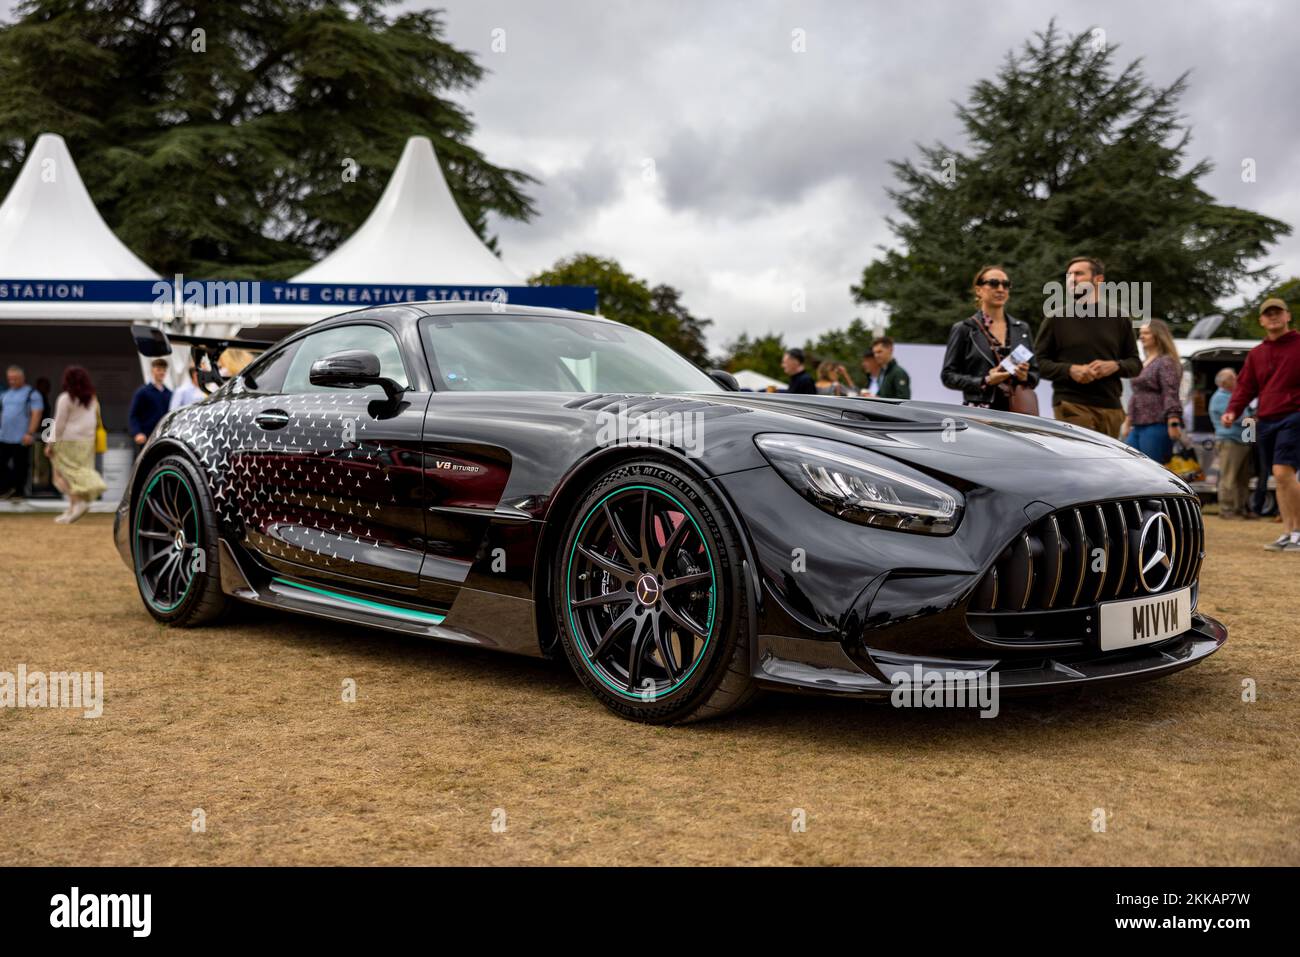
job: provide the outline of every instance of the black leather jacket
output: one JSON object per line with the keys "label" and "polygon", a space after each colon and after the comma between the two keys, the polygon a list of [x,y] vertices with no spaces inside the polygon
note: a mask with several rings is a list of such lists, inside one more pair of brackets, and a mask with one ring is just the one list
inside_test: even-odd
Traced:
{"label": "black leather jacket", "polygon": [[[985,385],[985,377],[1000,360],[994,357],[993,349],[980,324],[979,313],[953,324],[947,343],[941,378],[946,387],[961,391],[964,404],[985,406],[1005,410],[1009,408],[1009,400],[1004,391],[997,387]],[[1006,355],[1020,343],[1032,350],[1034,341],[1027,323],[1007,316]],[[1036,356],[1030,361],[1028,376],[1025,384],[1032,388],[1036,387],[1040,379]]]}

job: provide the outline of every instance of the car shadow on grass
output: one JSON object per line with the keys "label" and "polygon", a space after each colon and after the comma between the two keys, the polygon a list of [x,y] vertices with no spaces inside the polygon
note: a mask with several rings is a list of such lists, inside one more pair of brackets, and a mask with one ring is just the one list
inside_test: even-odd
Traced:
{"label": "car shadow on grass", "polygon": [[[1138,740],[1149,742],[1204,714],[1206,697],[1225,701],[1211,673],[1195,669],[1154,680],[1033,695],[1000,697],[995,715],[983,718],[978,708],[900,708],[888,700],[767,692],[739,712],[718,719],[672,728],[669,733],[709,738],[713,735],[763,739],[774,745],[815,741],[820,749],[833,750],[838,746],[857,752],[885,738],[891,746],[921,746],[969,755],[966,748],[1000,744],[1012,736],[1022,748],[1053,747],[1065,742],[1076,745],[1094,740],[1107,747]],[[475,691],[537,694],[549,709],[575,709],[574,720],[603,720],[628,729],[638,727],[608,712],[587,692],[565,661],[522,656],[277,611],[241,606],[216,630],[227,637],[272,642],[304,655],[331,654],[409,675],[425,672],[437,680],[479,684]]]}

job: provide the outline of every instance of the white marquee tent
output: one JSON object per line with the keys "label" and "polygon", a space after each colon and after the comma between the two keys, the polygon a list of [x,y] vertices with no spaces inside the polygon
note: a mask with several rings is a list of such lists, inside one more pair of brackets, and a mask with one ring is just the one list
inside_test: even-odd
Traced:
{"label": "white marquee tent", "polygon": [[458,208],[428,137],[419,136],[408,139],[396,169],[376,206],[357,232],[317,263],[293,278],[294,283],[334,283],[518,285],[522,279],[505,266],[480,239]]}
{"label": "white marquee tent", "polygon": [[[220,307],[208,311],[208,320],[234,322],[233,317],[241,317],[244,336],[259,337],[252,327],[269,327],[277,333],[347,310],[381,303],[383,299],[368,297],[367,285],[408,287],[418,299],[428,287],[507,287],[523,285],[521,277],[506,267],[484,243],[463,216],[446,181],[429,137],[419,136],[409,138],[393,174],[376,206],[356,232],[328,255],[289,281],[293,283],[322,285],[325,302],[264,301],[253,307]],[[292,296],[292,290],[270,287],[272,293]]]}
{"label": "white marquee tent", "polygon": [[[46,133],[38,138],[0,209],[0,277],[10,280],[19,279],[59,286],[61,280],[156,280],[160,277],[124,245],[104,222],[84,185],[62,136]],[[135,302],[93,302],[77,297],[77,289],[42,291],[40,300],[34,300],[9,282],[0,291],[0,321],[64,320],[96,322],[150,319],[149,303]]]}
{"label": "white marquee tent", "polygon": [[784,389],[788,383],[768,376],[754,370],[743,369],[733,373],[741,389],[752,391],[765,391],[769,388]]}
{"label": "white marquee tent", "polygon": [[[111,488],[104,501],[112,502],[130,457],[126,447],[127,412],[133,391],[141,384],[141,363],[128,331],[129,324],[158,317],[149,292],[159,277],[118,239],[97,211],[62,137],[47,133],[38,137],[0,209],[0,366],[22,366],[30,385],[46,379],[45,393],[52,407],[65,367],[74,364],[86,367],[95,383],[106,427],[110,430],[110,451],[103,466]],[[107,291],[110,298],[95,300]]]}

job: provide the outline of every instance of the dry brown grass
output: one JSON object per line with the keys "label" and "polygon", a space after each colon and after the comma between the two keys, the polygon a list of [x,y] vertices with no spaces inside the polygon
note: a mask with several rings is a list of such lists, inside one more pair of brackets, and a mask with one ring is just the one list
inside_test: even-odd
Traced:
{"label": "dry brown grass", "polygon": [[[42,516],[0,517],[0,562],[7,601],[0,668],[104,671],[106,712],[96,721],[58,710],[0,710],[0,864],[306,864],[785,863],[1300,864],[1300,699],[1300,633],[1295,616],[1300,556],[1262,553],[1277,525],[1210,519],[1202,605],[1229,625],[1229,644],[1208,662],[1162,681],[1082,695],[1006,703],[995,721],[967,712],[904,711],[852,701],[771,695],[733,719],[673,730],[618,721],[591,699],[565,667],[249,609],[222,629],[166,630],[151,621],[110,543],[110,517],[94,515],[67,529]],[[1106,834],[1092,833],[1089,814],[1098,806],[1112,814]],[[341,681],[357,680],[359,701],[340,703]],[[1241,681],[1258,681],[1258,703],[1241,702]],[[791,833],[793,808],[807,810],[807,833]],[[190,833],[191,810],[207,814],[207,833]],[[507,812],[505,833],[490,829],[497,808]]]}

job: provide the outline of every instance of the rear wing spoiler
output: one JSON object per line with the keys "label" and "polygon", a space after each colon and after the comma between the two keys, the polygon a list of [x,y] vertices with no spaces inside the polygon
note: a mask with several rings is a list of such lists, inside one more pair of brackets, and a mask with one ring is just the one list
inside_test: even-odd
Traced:
{"label": "rear wing spoiler", "polygon": [[243,350],[248,353],[261,353],[276,343],[270,341],[225,337],[207,337],[184,334],[173,334],[159,328],[145,324],[133,324],[130,329],[137,351],[146,358],[159,358],[171,355],[173,351],[172,344],[188,345],[190,349],[190,363],[197,371],[199,388],[208,395],[228,381],[227,375],[238,373],[248,362],[247,357],[233,366],[227,364],[226,374],[223,374],[218,361],[223,353],[231,349]]}
{"label": "rear wing spoiler", "polygon": [[190,344],[192,352],[198,349],[214,358],[226,349],[237,348],[253,352],[261,352],[274,345],[274,341],[219,337],[207,337],[170,333],[156,327],[144,324],[132,324],[131,331],[137,350],[142,356],[151,358],[168,356],[173,352],[171,343]]}

